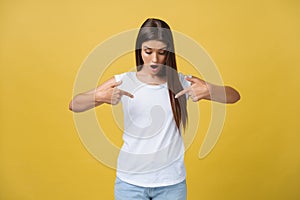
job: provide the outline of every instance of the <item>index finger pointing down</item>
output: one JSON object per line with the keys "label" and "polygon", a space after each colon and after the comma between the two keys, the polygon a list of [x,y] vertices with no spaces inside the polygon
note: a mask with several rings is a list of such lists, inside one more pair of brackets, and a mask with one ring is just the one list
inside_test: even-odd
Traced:
{"label": "index finger pointing down", "polygon": [[178,98],[183,95],[189,92],[189,88],[187,88],[181,91],[175,95],[175,98]]}

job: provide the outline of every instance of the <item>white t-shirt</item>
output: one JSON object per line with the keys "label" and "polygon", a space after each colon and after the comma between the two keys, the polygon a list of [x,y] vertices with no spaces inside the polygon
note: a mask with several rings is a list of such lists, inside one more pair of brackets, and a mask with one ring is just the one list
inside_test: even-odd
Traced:
{"label": "white t-shirt", "polygon": [[[174,119],[170,101],[167,83],[159,85],[151,85],[141,82],[137,77],[135,72],[129,72],[115,75],[115,80],[118,81],[122,80],[122,84],[118,88],[134,94],[134,98],[130,98],[124,95],[121,99],[124,116],[124,123],[123,144],[118,157],[117,173],[117,177],[126,182],[132,184],[145,187],[158,187],[176,184],[184,180],[186,177],[184,162],[184,145],[180,134]],[[183,74],[179,73],[179,79],[184,89],[190,86],[190,82],[186,81]]]}

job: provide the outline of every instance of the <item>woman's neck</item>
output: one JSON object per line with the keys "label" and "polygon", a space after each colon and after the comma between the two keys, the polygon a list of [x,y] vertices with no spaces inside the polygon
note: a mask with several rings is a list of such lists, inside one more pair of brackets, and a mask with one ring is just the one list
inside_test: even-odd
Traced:
{"label": "woman's neck", "polygon": [[138,79],[143,82],[147,84],[156,85],[164,84],[166,81],[166,76],[162,76],[161,74],[155,74],[147,73],[147,71],[142,69],[136,73]]}

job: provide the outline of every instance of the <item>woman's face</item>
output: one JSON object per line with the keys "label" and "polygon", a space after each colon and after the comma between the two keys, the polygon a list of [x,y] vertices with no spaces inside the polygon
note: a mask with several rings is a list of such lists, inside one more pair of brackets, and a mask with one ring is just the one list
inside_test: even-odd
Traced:
{"label": "woman's face", "polygon": [[160,41],[154,40],[150,40],[143,43],[142,42],[142,46],[141,55],[144,63],[143,68],[146,68],[143,70],[147,70],[150,74],[155,75],[159,73],[166,61],[167,53],[167,45],[164,43]]}

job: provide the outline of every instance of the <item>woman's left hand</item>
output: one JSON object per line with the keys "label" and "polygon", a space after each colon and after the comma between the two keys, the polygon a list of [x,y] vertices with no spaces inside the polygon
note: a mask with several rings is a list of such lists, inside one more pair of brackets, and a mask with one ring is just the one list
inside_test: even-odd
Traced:
{"label": "woman's left hand", "polygon": [[181,91],[175,95],[175,98],[179,98],[181,96],[187,93],[192,100],[192,101],[196,102],[202,99],[209,99],[210,95],[209,89],[209,85],[204,81],[196,77],[185,77],[186,80],[190,82],[191,82],[191,86]]}
{"label": "woman's left hand", "polygon": [[193,78],[186,77],[185,79],[190,82],[191,82],[191,86],[181,91],[175,95],[175,99],[185,94],[188,94],[194,102],[198,101],[202,99],[210,100],[222,103],[234,103],[240,100],[240,95],[238,91],[233,88],[229,86],[222,86],[211,84],[200,79],[196,77],[191,77]]}

